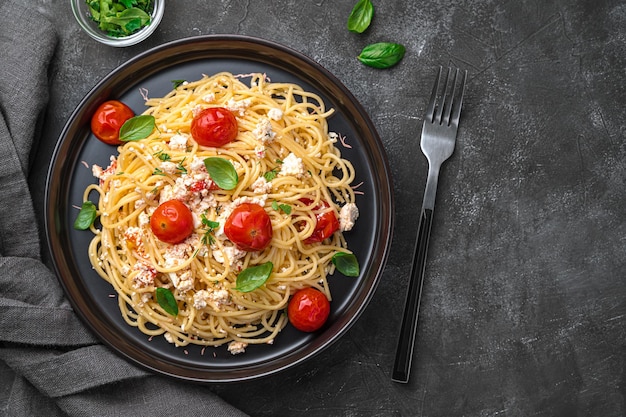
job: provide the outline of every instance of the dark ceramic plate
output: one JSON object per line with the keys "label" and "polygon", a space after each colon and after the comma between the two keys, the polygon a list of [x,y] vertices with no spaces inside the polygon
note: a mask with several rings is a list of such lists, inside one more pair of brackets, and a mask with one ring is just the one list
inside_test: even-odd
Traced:
{"label": "dark ceramic plate", "polygon": [[[54,153],[47,180],[46,211],[46,234],[58,277],[75,310],[85,322],[106,344],[131,361],[157,372],[184,379],[200,381],[232,381],[249,379],[273,373],[299,363],[311,357],[336,340],[354,323],[371,298],[381,275],[391,239],[393,206],[390,172],[382,144],[369,117],[352,95],[336,78],[312,60],[283,46],[263,40],[238,36],[207,36],[181,40],[163,45],[140,55],[116,69],[90,91],[71,116],[62,133]],[[203,349],[193,346],[178,349],[159,336],[152,340],[123,321],[111,286],[97,275],[89,263],[86,249],[93,235],[87,231],[76,231],[72,227],[85,187],[96,180],[83,162],[105,166],[116,148],[102,144],[92,136],[89,125],[90,117],[100,103],[108,99],[118,99],[127,103],[137,114],[146,110],[140,89],[152,97],[162,96],[172,89],[172,80],[193,80],[221,71],[242,74],[257,72],[266,73],[273,82],[293,82],[321,95],[328,107],[336,108],[336,113],[329,121],[330,130],[344,134],[353,148],[342,150],[343,155],[355,165],[357,176],[354,184],[363,183],[356,201],[361,215],[354,229],[346,235],[350,249],[354,251],[362,267],[359,278],[349,278],[337,273],[329,279],[333,298],[331,316],[323,329],[313,334],[301,333],[288,325],[276,339],[273,345],[250,345],[244,354],[232,356],[225,347]]]}

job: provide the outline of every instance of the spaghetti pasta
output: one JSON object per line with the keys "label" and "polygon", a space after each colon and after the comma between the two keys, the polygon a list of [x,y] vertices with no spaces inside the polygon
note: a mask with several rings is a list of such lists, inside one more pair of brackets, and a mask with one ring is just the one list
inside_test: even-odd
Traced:
{"label": "spaghetti pasta", "polygon": [[[108,168],[92,167],[100,182],[85,189],[83,198],[86,202],[92,193],[97,193],[100,225],[91,227],[94,236],[89,247],[89,258],[97,273],[112,285],[118,295],[120,311],[126,322],[150,336],[162,335],[177,346],[189,345],[219,346],[228,342],[231,353],[242,353],[248,344],[271,343],[288,322],[284,311],[290,296],[298,289],[312,286],[332,298],[327,278],[336,269],[331,260],[337,252],[349,252],[343,233],[351,228],[358,215],[352,183],[355,175],[354,168],[337,147],[338,135],[328,131],[327,119],[334,111],[325,107],[320,97],[294,84],[270,82],[264,74],[235,75],[220,73],[180,85],[164,97],[147,99],[145,115],[153,116],[157,127],[148,138],[120,145]],[[243,251],[225,236],[224,224],[234,209],[243,202],[261,205],[270,217],[273,233],[270,246],[260,251]],[[226,107],[236,116],[239,131],[235,140],[218,148],[199,146],[190,133],[190,125],[195,113],[209,107]],[[173,244],[159,241],[150,230],[150,217],[158,205],[173,198],[184,202],[193,213],[194,231],[184,242]],[[218,157],[231,162],[239,181],[231,191],[216,187],[206,168],[205,158]],[[237,277],[243,270],[269,262],[272,266],[271,274],[264,284],[249,292],[237,290]],[[319,242],[310,242],[319,214],[331,211],[339,221],[341,229]],[[173,315],[157,301],[156,288],[168,288],[178,311]],[[243,84],[243,78],[250,78],[250,85]]]}

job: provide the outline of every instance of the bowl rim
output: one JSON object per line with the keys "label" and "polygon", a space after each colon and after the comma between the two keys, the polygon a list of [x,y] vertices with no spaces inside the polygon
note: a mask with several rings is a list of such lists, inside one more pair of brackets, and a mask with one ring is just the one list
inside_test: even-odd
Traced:
{"label": "bowl rim", "polygon": [[82,29],[93,39],[105,45],[116,47],[124,47],[134,45],[148,38],[156,29],[159,25],[164,14],[165,0],[153,0],[153,9],[151,15],[151,20],[149,24],[140,30],[128,36],[122,37],[114,37],[108,35],[93,25],[89,18],[81,8],[86,6],[85,0],[71,0],[72,11],[77,22]]}

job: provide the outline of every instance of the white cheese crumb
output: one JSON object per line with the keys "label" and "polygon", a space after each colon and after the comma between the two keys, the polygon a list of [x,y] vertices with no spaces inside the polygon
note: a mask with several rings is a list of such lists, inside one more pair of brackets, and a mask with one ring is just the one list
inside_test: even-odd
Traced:
{"label": "white cheese crumb", "polygon": [[260,194],[266,194],[270,192],[272,188],[272,186],[271,182],[268,182],[265,177],[261,176],[259,176],[251,186],[251,187],[255,193]]}
{"label": "white cheese crumb", "polygon": [[170,149],[175,150],[185,150],[187,146],[187,144],[188,136],[183,134],[176,134],[171,137],[169,142],[168,145]]}
{"label": "white cheese crumb", "polygon": [[247,343],[238,341],[233,341],[229,343],[228,347],[228,351],[233,355],[244,353],[245,353],[245,349],[248,345]]}
{"label": "white cheese crumb", "polygon": [[239,114],[239,116],[244,116],[245,112],[245,110],[249,107],[251,103],[251,99],[247,99],[238,101],[232,98],[226,103],[226,108],[231,111]]}
{"label": "white cheese crumb", "polygon": [[339,214],[340,230],[343,231],[348,231],[352,229],[359,215],[359,211],[357,206],[353,203],[348,203],[342,207]]}
{"label": "white cheese crumb", "polygon": [[277,108],[273,108],[269,110],[267,115],[268,115],[269,118],[276,121],[280,120],[283,116],[283,112],[281,109]]}
{"label": "white cheese crumb", "polygon": [[297,178],[301,178],[306,172],[304,164],[301,158],[297,157],[294,153],[290,153],[287,157],[283,159],[283,162],[281,166],[280,175],[287,176],[294,176]]}
{"label": "white cheese crumb", "polygon": [[271,123],[269,119],[264,117],[260,119],[253,131],[253,133],[258,141],[262,143],[271,143],[275,139],[276,133],[272,129]]}
{"label": "white cheese crumb", "polygon": [[160,164],[160,169],[164,172],[168,174],[175,174],[177,171],[177,166],[174,162],[165,161]]}

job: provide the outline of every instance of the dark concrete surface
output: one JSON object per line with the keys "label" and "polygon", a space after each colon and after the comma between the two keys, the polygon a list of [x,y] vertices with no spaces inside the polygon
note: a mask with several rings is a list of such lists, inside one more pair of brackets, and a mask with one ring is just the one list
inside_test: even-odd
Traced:
{"label": "dark concrete surface", "polygon": [[[346,19],[356,0],[168,1],[163,21],[155,35],[140,45],[119,50],[98,44],[83,34],[72,18],[69,2],[33,0],[59,28],[59,43],[51,72],[51,101],[31,180],[36,206],[42,212],[45,174],[55,142],[71,112],[87,92],[111,70],[141,52],[170,40],[205,34],[246,34],[278,42],[312,57],[338,77],[366,107],[385,143],[394,181],[396,222],[391,254],[377,292],[361,318],[343,338],[314,359],[282,373],[252,382],[206,386],[252,416],[626,416],[626,25],[626,3],[621,0],[518,0],[374,1],[376,17],[369,31],[360,35],[346,31]],[[436,66],[452,64],[469,71],[469,81],[456,150],[441,172],[411,382],[405,386],[391,382],[390,375],[407,282],[427,166],[419,148],[418,134]],[[363,66],[354,58],[364,45],[380,41],[400,42],[408,48],[404,61],[390,70],[376,70]]]}

